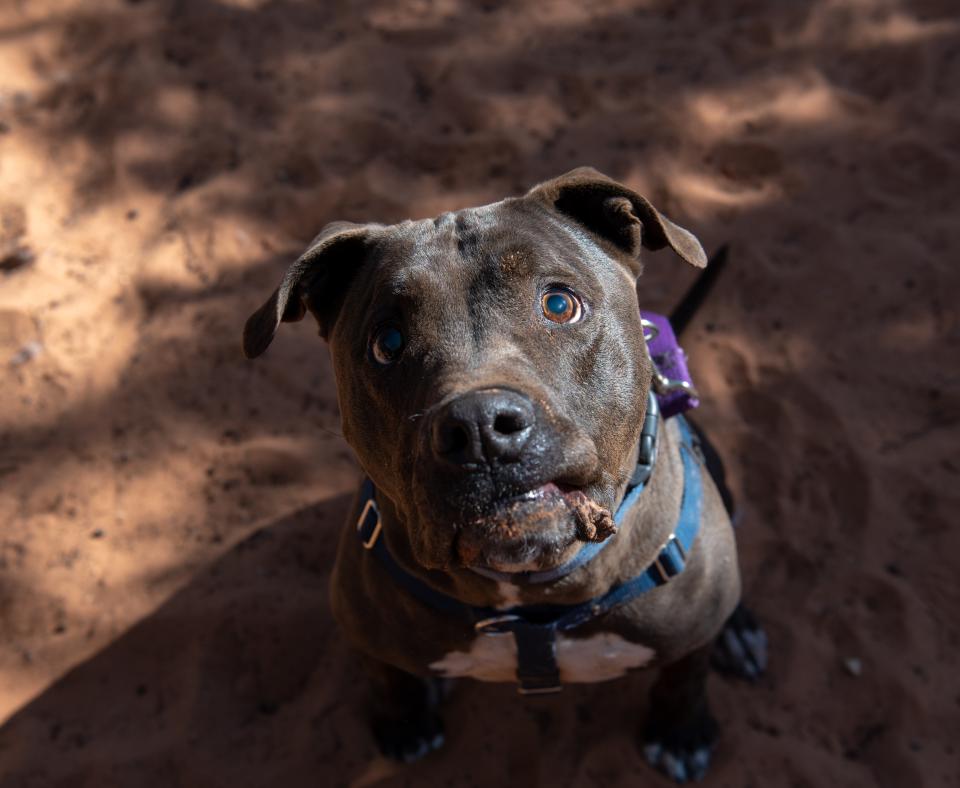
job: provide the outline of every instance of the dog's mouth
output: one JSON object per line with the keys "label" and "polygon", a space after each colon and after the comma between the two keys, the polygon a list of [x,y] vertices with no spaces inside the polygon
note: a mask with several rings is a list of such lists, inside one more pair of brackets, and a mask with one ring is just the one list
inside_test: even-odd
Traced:
{"label": "dog's mouth", "polygon": [[524,493],[497,501],[482,515],[462,525],[458,532],[456,552],[465,566],[487,568],[508,573],[549,569],[559,565],[577,542],[602,542],[617,530],[610,510],[597,504],[582,488],[557,481],[551,481]]}

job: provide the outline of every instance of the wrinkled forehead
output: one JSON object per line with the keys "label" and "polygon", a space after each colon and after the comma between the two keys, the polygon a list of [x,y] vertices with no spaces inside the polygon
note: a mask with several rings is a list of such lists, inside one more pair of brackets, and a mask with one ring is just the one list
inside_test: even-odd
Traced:
{"label": "wrinkled forehead", "polygon": [[592,278],[596,273],[585,261],[602,253],[590,236],[539,207],[512,200],[440,215],[436,218],[405,223],[394,228],[393,241],[384,251],[378,266],[377,289],[396,296],[413,299],[436,288],[467,286],[480,289],[493,288],[547,269],[557,275],[578,273]]}

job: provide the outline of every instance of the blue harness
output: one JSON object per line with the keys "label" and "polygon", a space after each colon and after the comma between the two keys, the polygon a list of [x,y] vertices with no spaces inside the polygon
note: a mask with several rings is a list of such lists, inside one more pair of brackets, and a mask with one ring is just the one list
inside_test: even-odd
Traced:
{"label": "blue harness", "polygon": [[[518,658],[517,677],[520,694],[553,693],[562,689],[556,655],[556,634],[582,625],[668,582],[682,571],[699,530],[703,500],[700,455],[693,432],[683,416],[676,416],[682,439],[680,448],[684,477],[684,485],[678,521],[655,559],[637,576],[614,587],[601,596],[580,604],[520,606],[504,610],[488,607],[474,607],[438,591],[403,569],[395,560],[380,535],[382,525],[376,501],[376,490],[370,478],[364,480],[361,490],[361,512],[357,521],[357,533],[364,547],[375,555],[396,583],[421,602],[437,610],[465,617],[472,622],[476,633],[487,635],[512,634],[516,641]],[[638,466],[614,518],[618,526],[640,496],[651,474],[656,455],[656,438],[659,420],[656,397],[651,393],[641,438]],[[593,558],[615,537],[586,545],[573,560],[556,569],[537,573],[521,573],[524,582],[546,582],[567,574]],[[517,580],[518,576],[480,570],[482,574],[497,579]]]}

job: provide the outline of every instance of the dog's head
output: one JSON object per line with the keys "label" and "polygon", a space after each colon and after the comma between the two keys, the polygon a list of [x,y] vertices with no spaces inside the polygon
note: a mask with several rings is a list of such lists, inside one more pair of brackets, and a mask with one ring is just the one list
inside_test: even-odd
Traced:
{"label": "dog's head", "polygon": [[630,477],[652,372],[644,349],[635,288],[641,248],[671,247],[686,262],[702,268],[707,261],[697,238],[659,214],[646,199],[591,169],[582,168],[537,186],[524,196],[424,220],[389,226],[336,223],[327,227],[287,272],[279,288],[246,323],[243,351],[252,359],[265,351],[282,321],[300,320],[309,309],[330,344],[337,380],[343,432],[382,495],[388,496],[407,529],[414,557],[425,567],[447,569],[467,566],[512,571],[550,568],[571,557],[585,541],[606,538],[613,530],[610,514]]}

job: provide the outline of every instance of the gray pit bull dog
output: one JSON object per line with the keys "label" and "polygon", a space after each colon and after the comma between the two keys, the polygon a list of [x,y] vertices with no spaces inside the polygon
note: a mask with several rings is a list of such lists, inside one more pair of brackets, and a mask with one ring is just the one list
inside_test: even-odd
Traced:
{"label": "gray pit bull dog", "polygon": [[[644,197],[591,169],[581,168],[536,187],[522,197],[396,225],[334,223],[325,228],[287,272],[276,292],[246,323],[243,352],[251,359],[266,351],[280,324],[313,313],[333,355],[344,434],[369,477],[341,536],[330,595],[334,616],[370,671],[372,729],[383,754],[410,762],[443,743],[438,707],[445,678],[465,676],[491,681],[517,681],[525,692],[553,691],[559,683],[606,681],[643,666],[660,666],[641,739],[647,759],[678,782],[703,776],[717,732],[704,692],[709,663],[750,679],[760,674],[766,661],[763,634],[739,603],[740,584],[734,534],[720,493],[701,463],[716,453],[680,419],[660,420],[650,393],[654,370],[644,340],[637,295],[641,250],[669,247],[686,263],[701,268],[708,262],[698,239],[660,214]],[[650,425],[654,428],[657,460],[641,493],[624,505]],[[690,545],[676,546],[681,527],[691,529]]]}

